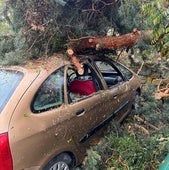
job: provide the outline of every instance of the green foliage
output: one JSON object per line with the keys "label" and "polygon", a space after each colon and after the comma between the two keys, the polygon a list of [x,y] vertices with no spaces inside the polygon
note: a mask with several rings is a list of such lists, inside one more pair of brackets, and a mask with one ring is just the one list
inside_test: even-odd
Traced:
{"label": "green foliage", "polygon": [[[55,52],[64,48],[65,41],[64,34],[64,30],[62,34],[62,30],[59,27],[57,21],[57,17],[59,13],[62,6],[54,0],[46,1],[45,0],[41,1],[34,1],[28,0],[30,1],[6,1],[6,3],[3,1],[2,11],[4,20],[0,22],[0,30],[3,29],[2,35],[0,38],[0,45],[1,49],[0,64],[15,64],[19,63],[23,61],[27,58],[37,58],[45,55],[49,55],[54,52]],[[4,24],[7,24],[8,28],[7,30]],[[6,13],[10,14],[10,17],[7,16]]]}
{"label": "green foliage", "polygon": [[0,38],[0,48],[1,50],[0,53],[1,58],[6,52],[14,50],[13,37],[11,36],[7,37],[9,36],[3,36],[1,37]]}
{"label": "green foliage", "polygon": [[[90,150],[88,152],[89,157],[86,166],[87,169],[93,158],[91,158],[93,151],[96,155],[100,155],[101,159],[97,159],[97,165],[95,161],[95,166],[100,170],[104,169],[111,170],[117,170],[115,169],[121,170],[125,169],[136,170],[158,169],[159,165],[167,154],[169,153],[169,133],[168,135],[169,126],[168,124],[169,120],[168,116],[169,110],[169,100],[165,100],[164,102],[155,100],[153,96],[153,93],[156,87],[151,84],[146,84],[143,89],[141,104],[140,109],[132,113],[124,123],[120,126],[114,122],[110,125],[107,132],[104,137],[99,144],[95,146]],[[152,129],[151,127],[145,126],[145,128],[149,131],[149,135],[145,134],[141,131],[137,129],[133,128],[135,124],[139,124],[139,122],[132,117],[136,114],[138,115],[147,121],[154,126],[158,127],[158,130]],[[140,124],[140,126],[144,127],[144,124]]]}
{"label": "green foliage", "polygon": [[11,33],[10,27],[7,19],[8,18],[10,17],[10,13],[6,11],[8,10],[6,8],[5,1],[4,0],[0,0],[0,35],[2,35],[6,34]]}
{"label": "green foliage", "polygon": [[18,64],[24,61],[27,56],[28,58],[28,53],[26,53],[27,45],[25,36],[20,32],[16,35],[18,36],[2,36],[1,38],[2,40],[0,42],[0,48],[2,49],[0,57],[1,63],[3,65],[13,65]]}
{"label": "green foliage", "polygon": [[124,0],[126,1],[121,1],[120,8],[119,6],[117,18],[118,19],[119,29],[121,33],[125,33],[132,32],[133,29],[135,28],[140,29],[138,30],[144,29],[143,20],[143,16],[141,11],[141,7],[144,2],[144,0]]}
{"label": "green foliage", "polygon": [[169,119],[168,114],[169,110],[168,101],[164,101],[166,102],[164,103],[161,101],[155,99],[153,95],[157,87],[155,85],[147,83],[144,87],[144,93],[143,91],[141,100],[142,99],[141,103],[140,108],[141,109],[137,110],[137,114],[141,115],[142,116],[146,117],[146,120],[150,121],[153,124],[157,126],[161,123],[167,124],[168,121],[169,123]]}
{"label": "green foliage", "polygon": [[87,151],[88,157],[88,158],[90,161],[88,163],[88,167],[86,167],[86,170],[98,170],[99,166],[98,168],[97,162],[100,161],[101,157],[96,151],[90,150],[91,151]]}
{"label": "green foliage", "polygon": [[[4,20],[2,24],[5,31],[4,23],[6,22],[11,30],[10,35],[12,34],[14,37],[13,42],[10,44],[15,48],[8,48],[8,50],[3,50],[1,58],[9,59],[9,56],[20,56],[19,59],[22,56],[37,58],[41,56],[48,55],[61,50],[64,50],[66,42],[69,37],[76,38],[81,36],[94,35],[106,35],[107,29],[113,25],[117,26],[116,22],[112,17],[116,12],[117,7],[116,4],[118,1],[111,3],[104,3],[101,1],[75,1],[67,0],[69,1],[48,0],[24,1],[11,0],[3,2],[3,12]],[[21,38],[21,42],[25,42],[18,44],[16,40]],[[3,47],[4,42],[0,42],[0,46]],[[11,15],[8,17],[7,13]],[[7,32],[3,32],[4,35]],[[6,29],[8,33],[8,29]]]}
{"label": "green foliage", "polygon": [[169,1],[167,0],[153,0],[155,1],[150,1],[150,2],[143,5],[142,8],[143,13],[145,18],[144,22],[146,26],[147,29],[149,29],[153,30],[153,38],[155,46],[155,47],[162,57],[167,57],[168,59],[169,53],[169,14],[169,10],[168,5],[169,7]]}

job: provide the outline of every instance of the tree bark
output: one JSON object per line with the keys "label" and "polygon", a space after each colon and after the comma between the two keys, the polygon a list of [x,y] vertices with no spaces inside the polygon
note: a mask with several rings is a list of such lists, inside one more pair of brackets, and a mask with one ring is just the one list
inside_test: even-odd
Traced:
{"label": "tree bark", "polygon": [[[102,50],[114,50],[124,48],[132,48],[138,41],[140,39],[144,41],[147,40],[147,36],[151,34],[151,31],[147,32],[138,31],[137,29],[134,29],[132,33],[130,33],[119,36],[109,37],[111,36],[97,37],[84,37],[77,39],[71,39],[67,45],[68,47],[67,52],[73,62],[78,70],[79,69],[78,73],[79,72],[81,72],[82,66],[79,67],[80,64],[78,63],[77,54],[82,51],[88,49],[99,51]],[[76,60],[76,62],[73,61]]]}
{"label": "tree bark", "polygon": [[74,49],[73,50],[74,52],[78,52],[83,50],[86,49],[104,50],[105,49],[113,50],[122,48],[127,47],[125,48],[130,48],[134,46],[137,42],[141,36],[143,32],[135,30],[131,33],[130,33],[119,36],[109,37],[111,36],[97,37],[85,37],[77,39],[70,40],[70,41],[68,44],[68,48]]}

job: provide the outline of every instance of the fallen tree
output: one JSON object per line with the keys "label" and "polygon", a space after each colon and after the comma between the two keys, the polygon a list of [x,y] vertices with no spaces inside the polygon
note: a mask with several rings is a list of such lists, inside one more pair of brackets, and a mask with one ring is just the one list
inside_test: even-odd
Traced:
{"label": "fallen tree", "polygon": [[83,65],[79,63],[78,56],[78,54],[86,50],[94,50],[98,51],[105,50],[111,51],[124,48],[130,49],[131,48],[140,40],[146,41],[144,40],[148,39],[146,37],[151,34],[151,31],[143,32],[144,31],[139,31],[136,29],[134,29],[132,33],[124,34],[124,35],[109,37],[111,36],[97,37],[84,37],[77,39],[70,39],[68,44],[67,45],[67,53],[71,59],[76,68],[79,73],[79,74],[83,74]]}

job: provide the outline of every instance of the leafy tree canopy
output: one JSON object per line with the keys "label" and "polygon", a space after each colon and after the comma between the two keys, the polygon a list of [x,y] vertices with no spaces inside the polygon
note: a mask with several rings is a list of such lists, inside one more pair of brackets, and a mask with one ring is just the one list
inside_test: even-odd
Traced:
{"label": "leafy tree canopy", "polygon": [[168,55],[168,9],[166,6],[168,2],[164,5],[164,0],[147,1],[143,0],[90,0],[86,1],[82,0],[25,0],[20,1],[16,0],[6,0],[8,1],[1,0],[0,2],[1,18],[0,30],[2,30],[3,35],[0,39],[1,54],[0,55],[3,60],[11,62],[11,58],[15,60],[14,63],[29,57],[37,58],[44,55],[48,55],[58,51],[63,50],[68,39],[91,35],[92,36],[107,35],[108,30],[111,30],[111,35],[122,34],[130,32],[135,28],[142,29],[154,29],[154,39],[159,48],[157,49],[164,55]]}
{"label": "leafy tree canopy", "polygon": [[144,18],[146,18],[145,22],[146,28],[153,30],[153,37],[155,46],[161,56],[169,56],[169,1],[167,0],[154,0],[154,1],[144,4],[142,7],[143,14]]}

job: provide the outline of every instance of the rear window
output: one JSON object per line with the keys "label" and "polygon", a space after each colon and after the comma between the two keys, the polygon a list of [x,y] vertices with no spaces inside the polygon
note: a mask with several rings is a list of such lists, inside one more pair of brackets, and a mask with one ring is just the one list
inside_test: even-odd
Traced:
{"label": "rear window", "polygon": [[0,70],[0,114],[1,112],[5,106],[6,104],[9,100],[16,88],[20,82],[23,76],[23,73],[14,71],[4,70]]}

